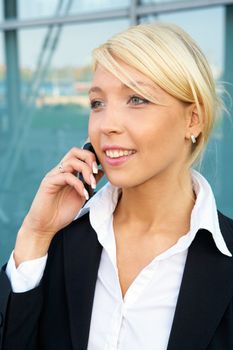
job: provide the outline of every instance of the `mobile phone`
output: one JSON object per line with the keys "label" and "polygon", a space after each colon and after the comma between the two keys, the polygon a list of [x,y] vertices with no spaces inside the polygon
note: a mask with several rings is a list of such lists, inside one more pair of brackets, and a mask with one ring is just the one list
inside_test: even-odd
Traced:
{"label": "mobile phone", "polygon": [[[79,179],[83,182],[84,186],[87,191],[89,195],[89,199],[90,198],[93,196],[94,192],[94,191],[90,185],[86,183],[82,175],[82,173],[78,173],[77,175]],[[86,150],[88,150],[94,153],[96,158],[97,165],[100,165],[100,163],[95,151],[91,143],[89,142],[90,141],[86,142],[82,148]]]}

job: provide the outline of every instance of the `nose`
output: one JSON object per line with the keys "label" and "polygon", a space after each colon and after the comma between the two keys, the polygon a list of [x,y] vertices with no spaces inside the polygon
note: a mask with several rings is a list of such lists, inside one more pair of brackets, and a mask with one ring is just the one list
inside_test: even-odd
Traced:
{"label": "nose", "polygon": [[122,114],[120,110],[118,108],[109,106],[105,109],[104,114],[101,119],[101,124],[100,126],[101,132],[107,135],[112,134],[119,134],[123,132]]}

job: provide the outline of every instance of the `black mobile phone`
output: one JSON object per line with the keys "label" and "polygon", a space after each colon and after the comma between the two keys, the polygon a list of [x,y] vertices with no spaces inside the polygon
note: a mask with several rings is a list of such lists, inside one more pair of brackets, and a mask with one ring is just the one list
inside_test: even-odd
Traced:
{"label": "black mobile phone", "polygon": [[[86,183],[82,175],[82,173],[78,173],[77,175],[79,179],[83,182],[84,186],[87,191],[89,195],[89,199],[90,198],[93,196],[94,192],[94,191],[90,185]],[[82,148],[86,150],[88,150],[94,153],[96,158],[97,165],[100,165],[100,163],[95,151],[91,143],[90,142],[86,142]]]}

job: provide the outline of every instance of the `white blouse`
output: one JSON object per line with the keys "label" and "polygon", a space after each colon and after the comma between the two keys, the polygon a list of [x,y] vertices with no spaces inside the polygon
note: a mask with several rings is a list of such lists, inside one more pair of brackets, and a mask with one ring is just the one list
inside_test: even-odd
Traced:
{"label": "white blouse", "polygon": [[[138,275],[129,287],[123,299],[120,286],[116,261],[116,247],[113,226],[113,213],[117,203],[120,190],[108,183],[90,199],[78,214],[76,218],[82,216],[85,212],[90,211],[90,223],[96,232],[98,240],[103,247],[96,285],[91,321],[88,346],[87,350],[165,350],[167,347],[183,273],[188,250],[198,230],[202,228],[211,232],[217,248],[223,255],[232,256],[226,245],[220,230],[215,199],[210,186],[205,178],[198,171],[191,170],[193,188],[196,194],[196,201],[192,211],[190,229],[188,233],[183,236],[170,248],[153,259]],[[16,270],[12,253],[6,270],[14,292],[24,292],[39,284],[46,262],[47,256],[22,263]]]}

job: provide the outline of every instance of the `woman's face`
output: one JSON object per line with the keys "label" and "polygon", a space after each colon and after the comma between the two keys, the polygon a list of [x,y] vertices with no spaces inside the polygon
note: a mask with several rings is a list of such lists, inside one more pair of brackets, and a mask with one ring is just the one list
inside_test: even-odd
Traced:
{"label": "woman's face", "polygon": [[190,149],[190,140],[187,140],[187,131],[188,117],[190,113],[190,106],[184,104],[164,91],[144,75],[126,64],[121,63],[133,79],[147,88],[149,92],[154,94],[158,101],[167,106],[160,106],[148,101],[129,87],[123,85],[121,81],[100,65],[96,68],[90,92],[91,113],[89,123],[89,133],[90,139],[109,181],[114,185],[122,188],[137,186],[165,173],[169,174],[169,170],[175,169],[179,171],[182,167]]}

